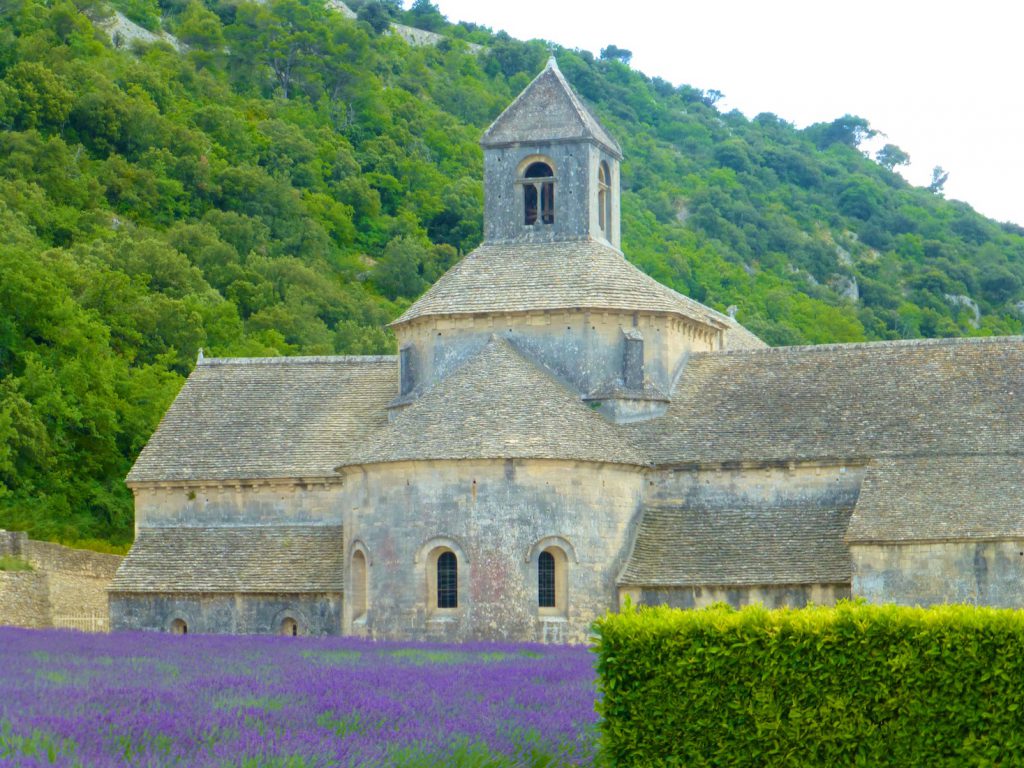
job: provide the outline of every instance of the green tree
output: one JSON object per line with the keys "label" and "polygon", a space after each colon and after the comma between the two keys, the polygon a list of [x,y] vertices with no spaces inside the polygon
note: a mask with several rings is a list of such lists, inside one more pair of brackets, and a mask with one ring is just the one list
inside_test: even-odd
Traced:
{"label": "green tree", "polygon": [[892,171],[898,166],[908,165],[910,162],[910,156],[896,145],[892,144],[886,144],[881,149],[876,152],[875,158],[880,165],[888,170]]}

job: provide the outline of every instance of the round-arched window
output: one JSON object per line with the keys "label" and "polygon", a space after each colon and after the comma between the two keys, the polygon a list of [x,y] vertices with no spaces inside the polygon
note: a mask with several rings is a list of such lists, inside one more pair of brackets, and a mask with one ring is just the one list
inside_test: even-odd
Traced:
{"label": "round-arched window", "polygon": [[554,174],[550,165],[545,162],[538,161],[530,164],[525,170],[523,183],[524,193],[524,206],[525,216],[524,221],[526,225],[549,224],[554,223]]}
{"label": "round-arched window", "polygon": [[538,560],[538,606],[542,608],[556,608],[556,565],[554,555],[549,551],[540,552]]}
{"label": "round-arched window", "polygon": [[188,634],[188,626],[186,621],[180,618],[176,618],[171,622],[170,629],[171,633],[174,634],[183,635]]}
{"label": "round-arched window", "polygon": [[299,627],[297,621],[291,617],[287,617],[281,622],[280,629],[280,634],[286,636],[298,636],[299,632]]}
{"label": "round-arched window", "polygon": [[437,608],[458,608],[458,567],[457,558],[454,552],[449,550],[441,553],[437,559]]}

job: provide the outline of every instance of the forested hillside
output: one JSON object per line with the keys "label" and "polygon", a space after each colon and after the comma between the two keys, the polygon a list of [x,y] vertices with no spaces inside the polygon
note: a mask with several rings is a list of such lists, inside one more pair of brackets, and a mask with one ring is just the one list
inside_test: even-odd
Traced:
{"label": "forested hillside", "polygon": [[[519,42],[481,27],[450,24],[425,0],[404,12],[391,3],[365,3],[354,21],[314,0],[273,0],[265,4],[227,0],[118,0],[118,9],[145,26],[168,31],[186,46],[134,44],[98,30],[114,9],[96,0],[1,0],[0,5],[0,527],[26,529],[34,536],[102,546],[131,541],[133,507],[122,479],[194,363],[199,347],[211,356],[393,352],[386,323],[481,239],[482,157],[477,142],[482,130],[542,67],[549,47],[540,41]],[[558,49],[559,67],[623,145],[623,245],[628,258],[663,282],[721,310],[736,306],[738,319],[773,345],[930,336],[1019,333],[1024,312],[1024,229],[992,222],[930,190],[909,187],[892,169],[904,158],[894,146],[872,160],[857,148],[871,132],[867,120],[848,116],[800,131],[774,115],[720,114],[715,94],[647,77],[628,68],[628,53],[610,46],[602,56]],[[445,35],[438,46],[412,47],[387,30],[391,18]]]}

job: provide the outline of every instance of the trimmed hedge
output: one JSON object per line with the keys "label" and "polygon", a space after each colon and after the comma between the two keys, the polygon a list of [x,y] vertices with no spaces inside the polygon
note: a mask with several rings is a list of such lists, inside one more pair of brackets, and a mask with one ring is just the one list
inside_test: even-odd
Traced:
{"label": "trimmed hedge", "polygon": [[841,602],[838,606],[772,611],[756,606],[737,611],[721,604],[698,612],[646,607],[604,617],[596,623],[603,752],[613,766],[969,766],[1024,765],[1024,612],[953,605],[926,609]]}

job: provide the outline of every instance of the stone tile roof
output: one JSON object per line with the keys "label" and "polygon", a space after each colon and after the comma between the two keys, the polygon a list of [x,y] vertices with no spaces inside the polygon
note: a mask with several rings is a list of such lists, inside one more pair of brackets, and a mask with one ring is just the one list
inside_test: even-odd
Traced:
{"label": "stone tile roof", "polygon": [[538,244],[514,243],[491,243],[480,246],[444,275],[392,325],[399,325],[424,316],[583,309],[652,312],[673,314],[717,328],[728,328],[736,325],[729,318],[661,284],[629,263],[618,250],[598,241],[583,240]]}
{"label": "stone tile roof", "polygon": [[753,461],[850,460],[905,455],[1024,453],[1024,337],[1006,337],[987,339],[961,339],[774,348],[753,351],[694,354],[680,377],[665,417],[631,427],[655,464]]}
{"label": "stone tile roof", "polygon": [[[981,540],[1024,538],[1024,457],[1000,455],[887,458],[875,462],[868,468],[846,537],[847,542]],[[1019,421],[1011,427],[1019,431],[1022,427]]]}
{"label": "stone tile roof", "polygon": [[387,424],[386,405],[398,392],[398,365],[395,357],[291,357],[258,359],[205,359],[195,368],[127,477],[127,482],[289,478],[334,476],[333,468],[367,435]]}
{"label": "stone tile roof", "polygon": [[843,540],[851,510],[786,507],[722,509],[654,505],[644,510],[636,537],[634,548],[618,583],[628,586],[708,586],[831,583],[849,583],[852,572],[852,560]]}
{"label": "stone tile roof", "polygon": [[118,570],[110,587],[111,592],[245,593],[315,593],[343,591],[343,532],[340,526],[242,526],[238,527],[191,527],[141,528],[131,550]]}
{"label": "stone tile roof", "polygon": [[357,448],[342,465],[355,465],[409,460],[503,458],[560,459],[642,465],[646,461],[621,428],[609,422],[582,402],[579,396],[517,352],[507,340],[493,336],[484,349],[402,411],[386,427]]}
{"label": "stone tile roof", "polygon": [[619,160],[622,156],[621,148],[572,89],[558,68],[555,59],[551,56],[546,67],[498,117],[484,133],[480,144],[485,147],[507,146],[519,143],[534,144],[539,142],[588,139],[597,142]]}

